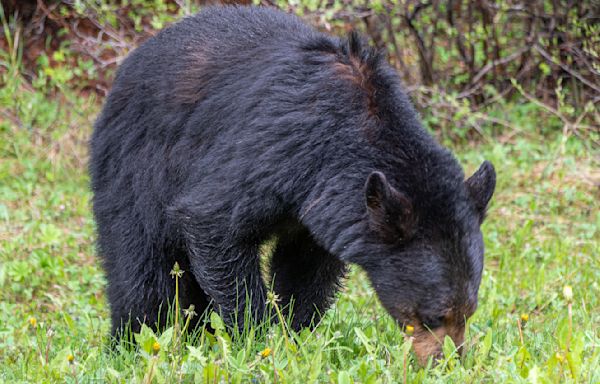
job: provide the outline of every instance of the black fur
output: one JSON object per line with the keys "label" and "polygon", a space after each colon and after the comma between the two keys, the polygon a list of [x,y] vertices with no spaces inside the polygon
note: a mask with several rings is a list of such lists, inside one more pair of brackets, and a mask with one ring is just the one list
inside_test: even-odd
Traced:
{"label": "black fur", "polygon": [[416,318],[432,324],[449,307],[475,307],[482,268],[483,248],[479,224],[494,188],[494,169],[486,162],[475,179],[465,185],[463,171],[451,153],[437,144],[422,126],[393,69],[355,35],[343,40],[315,32],[295,17],[267,8],[216,7],[207,9],[168,28],[136,49],[122,64],[91,139],[91,172],[99,250],[108,280],[108,294],[115,332],[130,318],[135,331],[141,321],[155,326],[160,305],[174,298],[174,282],[169,273],[176,260],[185,271],[179,296],[183,307],[193,303],[199,313],[212,301],[230,323],[234,312],[250,304],[256,320],[262,318],[267,294],[260,270],[258,251],[260,244],[275,234],[278,239],[271,266],[275,289],[285,304],[294,296],[294,327],[309,325],[316,311],[323,313],[331,302],[348,262],[365,268],[383,305],[400,323]]}

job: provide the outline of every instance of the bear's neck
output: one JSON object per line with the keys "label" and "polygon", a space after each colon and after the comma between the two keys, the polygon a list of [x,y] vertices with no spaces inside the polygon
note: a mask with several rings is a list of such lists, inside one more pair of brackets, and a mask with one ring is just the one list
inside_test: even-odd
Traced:
{"label": "bear's neck", "polygon": [[306,198],[299,208],[298,216],[301,222],[310,232],[319,245],[343,261],[348,261],[352,258],[353,249],[362,248],[358,246],[363,241],[367,223],[366,208],[364,202],[364,186],[365,180],[360,172],[339,173],[332,178],[318,182],[313,190]]}
{"label": "bear's neck", "polygon": [[320,245],[341,260],[349,261],[361,258],[361,253],[369,252],[368,235],[368,220],[365,197],[365,185],[368,175],[375,170],[383,172],[395,188],[411,198],[419,206],[426,205],[437,196],[452,193],[464,178],[461,167],[451,153],[432,140],[428,145],[412,145],[412,158],[406,156],[402,159],[390,159],[386,162],[373,162],[366,160],[367,156],[358,157],[352,164],[336,164],[322,173],[322,177],[317,177],[310,192],[302,200],[297,214],[301,222],[305,226]]}

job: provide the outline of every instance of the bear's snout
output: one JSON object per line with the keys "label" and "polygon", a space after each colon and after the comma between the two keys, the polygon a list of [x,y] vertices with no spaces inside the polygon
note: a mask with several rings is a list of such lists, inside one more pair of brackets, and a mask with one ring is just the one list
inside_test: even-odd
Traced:
{"label": "bear's snout", "polygon": [[412,338],[413,342],[413,347],[419,364],[423,366],[427,364],[429,357],[432,357],[434,362],[444,358],[442,348],[445,337],[448,336],[452,339],[457,349],[459,354],[462,354],[462,346],[464,339],[464,325],[454,324],[448,324],[433,330],[428,329],[422,326],[418,326]]}

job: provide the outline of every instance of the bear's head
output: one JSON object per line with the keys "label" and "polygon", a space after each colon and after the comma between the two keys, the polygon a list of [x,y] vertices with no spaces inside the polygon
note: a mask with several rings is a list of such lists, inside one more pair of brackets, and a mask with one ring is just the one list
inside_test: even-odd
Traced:
{"label": "bear's head", "polygon": [[434,187],[421,184],[422,196],[412,196],[395,188],[384,174],[376,171],[370,174],[365,185],[366,214],[369,228],[368,241],[371,245],[372,254],[360,263],[367,273],[382,304],[401,326],[411,326],[414,330],[413,345],[420,363],[425,364],[429,357],[439,357],[445,336],[451,337],[457,347],[462,346],[466,321],[476,310],[478,293],[483,267],[484,247],[480,226],[484,218],[487,205],[494,191],[496,178],[493,166],[487,160],[472,176],[449,192],[426,190]]}

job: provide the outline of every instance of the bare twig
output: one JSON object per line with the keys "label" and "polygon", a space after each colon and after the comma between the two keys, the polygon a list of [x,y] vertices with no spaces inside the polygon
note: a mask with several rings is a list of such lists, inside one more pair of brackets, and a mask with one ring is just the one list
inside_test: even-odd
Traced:
{"label": "bare twig", "polygon": [[481,79],[491,70],[495,67],[499,65],[504,65],[520,57],[526,52],[528,52],[531,48],[530,46],[526,46],[507,56],[501,59],[490,62],[483,67],[473,78],[471,82],[472,86],[468,89],[460,93],[457,97],[462,98],[466,97],[470,95],[479,87],[478,84]]}
{"label": "bare twig", "polygon": [[407,2],[405,6],[405,11],[403,15],[403,18],[406,24],[416,41],[419,57],[419,61],[421,69],[421,74],[424,84],[429,85],[433,83],[433,72],[432,63],[428,60],[429,58],[428,51],[423,38],[415,26],[413,22],[420,12],[431,5],[431,3],[418,3],[412,12],[408,11],[409,3]]}
{"label": "bare twig", "polygon": [[560,62],[556,62],[548,52],[542,48],[539,44],[535,44],[534,49],[540,53],[543,57],[551,63],[558,66],[565,71],[576,78],[582,83],[586,85],[594,90],[600,94],[600,87],[592,83],[586,79],[580,74],[570,67]]}

